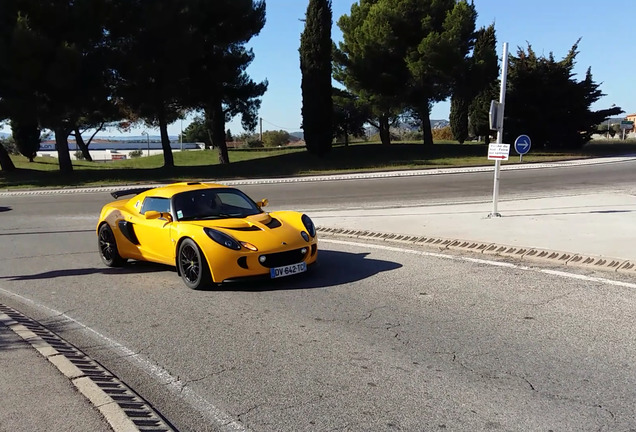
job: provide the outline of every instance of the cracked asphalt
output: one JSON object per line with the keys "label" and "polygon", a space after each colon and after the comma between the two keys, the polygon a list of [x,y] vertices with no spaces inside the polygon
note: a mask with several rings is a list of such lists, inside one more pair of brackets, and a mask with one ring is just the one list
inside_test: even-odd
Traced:
{"label": "cracked asphalt", "polygon": [[319,265],[302,277],[195,292],[187,290],[171,268],[137,263],[120,270],[104,269],[95,250],[94,223],[99,206],[110,198],[105,192],[82,195],[3,198],[12,210],[4,213],[0,236],[0,301],[28,313],[92,356],[147,399],[182,431],[326,431],[330,430],[417,431],[427,430],[591,431],[628,431],[636,426],[636,347],[633,323],[636,316],[636,291],[625,275],[624,284],[612,284],[589,269],[579,269],[574,278],[542,270],[564,270],[549,264],[534,267],[465,259],[463,254],[426,254],[409,244],[322,238]]}

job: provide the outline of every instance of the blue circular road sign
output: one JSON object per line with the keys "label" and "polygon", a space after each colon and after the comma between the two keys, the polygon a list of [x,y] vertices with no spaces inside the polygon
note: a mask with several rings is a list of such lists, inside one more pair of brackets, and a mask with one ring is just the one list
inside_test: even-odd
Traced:
{"label": "blue circular road sign", "polygon": [[523,155],[527,153],[528,153],[531,147],[531,140],[529,136],[525,135],[521,135],[515,140],[514,145],[515,150],[519,155]]}

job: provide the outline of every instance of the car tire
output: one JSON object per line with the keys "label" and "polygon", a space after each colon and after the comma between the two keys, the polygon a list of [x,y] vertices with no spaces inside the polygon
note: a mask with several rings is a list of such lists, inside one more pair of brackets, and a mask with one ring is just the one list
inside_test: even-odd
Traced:
{"label": "car tire", "polygon": [[100,256],[104,264],[109,267],[120,267],[124,265],[127,260],[121,257],[118,250],[116,240],[113,232],[110,226],[106,222],[100,226],[98,233],[98,249],[100,253]]}
{"label": "car tire", "polygon": [[179,272],[186,286],[192,289],[197,290],[211,286],[212,280],[210,270],[204,255],[196,243],[192,239],[186,238],[179,245],[177,262]]}

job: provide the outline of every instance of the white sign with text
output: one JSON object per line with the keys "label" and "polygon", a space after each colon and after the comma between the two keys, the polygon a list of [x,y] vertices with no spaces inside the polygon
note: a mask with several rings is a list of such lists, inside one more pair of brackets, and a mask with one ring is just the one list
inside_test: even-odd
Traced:
{"label": "white sign with text", "polygon": [[488,149],[488,160],[509,160],[510,144],[506,144],[490,143]]}

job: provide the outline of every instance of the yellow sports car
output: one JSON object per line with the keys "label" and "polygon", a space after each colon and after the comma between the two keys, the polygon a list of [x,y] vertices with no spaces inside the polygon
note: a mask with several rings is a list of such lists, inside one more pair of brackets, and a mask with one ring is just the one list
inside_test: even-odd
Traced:
{"label": "yellow sports car", "polygon": [[266,200],[255,202],[238,189],[218,184],[192,182],[172,184],[164,187],[134,189],[112,192],[113,198],[134,195],[131,199],[118,200],[105,205],[102,209],[97,227],[98,245],[102,261],[109,267],[123,266],[128,259],[149,261],[174,266],[188,287],[198,289],[232,280],[260,276],[275,278],[302,273],[317,260],[317,238],[315,225],[307,215],[291,211],[264,212],[261,208],[268,204]]}

